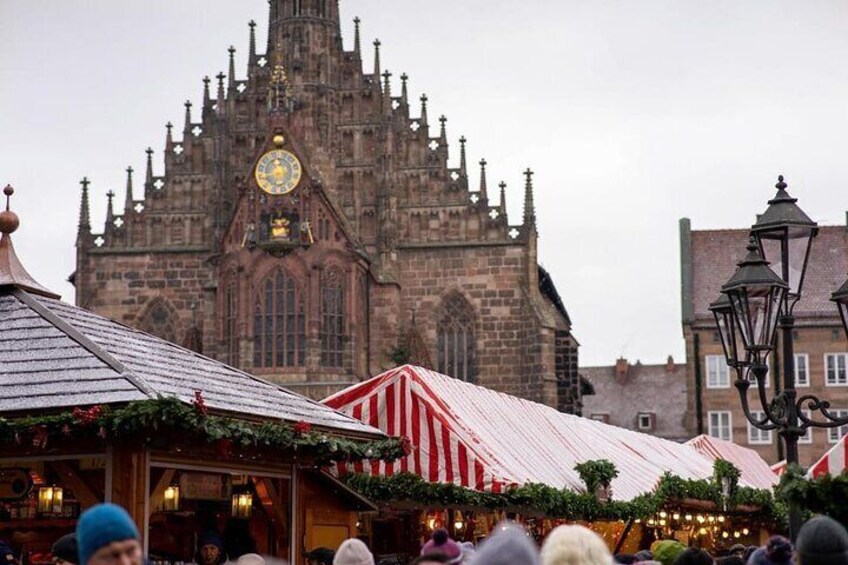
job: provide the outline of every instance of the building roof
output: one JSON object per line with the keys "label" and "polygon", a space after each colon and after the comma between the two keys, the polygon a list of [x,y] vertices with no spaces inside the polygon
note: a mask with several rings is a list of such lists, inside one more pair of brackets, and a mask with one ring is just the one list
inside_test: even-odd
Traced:
{"label": "building roof", "polygon": [[[703,479],[712,476],[714,462],[690,446],[560,412],[550,407],[467,383],[420,367],[405,365],[353,386],[324,400],[326,404],[394,435],[409,436],[414,449],[409,456],[391,463],[353,464],[356,471],[387,475],[403,471],[413,472],[432,482],[444,482],[496,493],[514,484],[537,483],[583,492],[585,486],[574,468],[576,463],[607,458],[616,465],[620,475],[611,484],[615,500],[628,500],[653,490],[665,471],[688,479]],[[752,487],[747,469],[743,468],[741,483]]]}
{"label": "building roof", "polygon": [[537,265],[538,269],[539,288],[543,296],[547,297],[558,311],[563,317],[568,325],[570,326],[572,323],[570,318],[549,272],[540,265]]}
{"label": "building roof", "polygon": [[[696,319],[713,319],[708,309],[709,304],[718,298],[721,286],[735,273],[736,264],[745,258],[749,229],[727,230],[691,230],[691,311]],[[822,226],[812,244],[809,263],[805,278],[802,297],[795,308],[795,317],[838,318],[838,311],[830,299],[831,294],[845,281],[848,270],[848,228],[844,226]]]}
{"label": "building roof", "polygon": [[[334,431],[372,436],[383,436],[380,431],[318,403],[192,351],[59,300],[55,294],[35,283],[6,277],[0,279],[0,414],[23,413],[96,404],[114,404],[172,395],[190,403],[198,390],[202,392],[207,406],[213,410],[260,419],[277,419],[295,422],[302,421]],[[20,264],[11,245],[10,233],[18,226],[3,215],[0,219],[0,245],[10,252],[0,256],[0,277],[7,271],[8,264]]]}
{"label": "building roof", "polygon": [[654,425],[650,433],[659,437],[681,441],[689,437],[684,423],[687,401],[687,365],[676,364],[672,361],[662,364],[631,364],[625,362],[626,374],[617,376],[616,366],[582,367],[578,370],[581,377],[590,383],[594,390],[592,395],[583,396],[583,415],[603,414],[607,416],[606,423],[631,429],[637,429],[637,417],[639,413],[650,413],[654,415]]}
{"label": "building roof", "polygon": [[[808,469],[806,478],[817,478],[824,475],[838,476],[845,472],[848,467],[848,450],[846,450],[846,440],[848,440],[848,436],[844,436],[823,455]],[[785,463],[782,472],[785,472]]]}
{"label": "building roof", "polygon": [[746,482],[753,487],[764,489],[772,489],[779,481],[779,477],[768,463],[754,450],[730,442],[706,435],[700,435],[688,441],[687,444],[695,448],[698,452],[714,461],[718,459],[723,459],[733,464],[738,468],[744,470]]}

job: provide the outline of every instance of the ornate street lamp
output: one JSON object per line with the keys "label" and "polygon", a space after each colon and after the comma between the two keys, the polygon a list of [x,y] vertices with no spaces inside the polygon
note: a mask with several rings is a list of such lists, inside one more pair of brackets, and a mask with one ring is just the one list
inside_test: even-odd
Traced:
{"label": "ornate street lamp", "polygon": [[[801,296],[812,241],[818,233],[818,226],[796,205],[797,201],[786,192],[787,185],[781,175],[776,186],[778,192],[751,230],[748,254],[732,277],[721,289],[729,301],[730,316],[727,304],[719,299],[711,305],[722,340],[728,365],[737,369],[738,377],[736,383],[745,416],[751,425],[761,430],[777,430],[785,443],[787,464],[798,464],[798,440],[809,427],[833,428],[848,424],[848,418],[840,418],[829,412],[830,403],[808,394],[797,398],[795,384],[794,339],[793,333],[794,323],[793,309]],[[767,358],[775,344],[777,326],[781,327],[784,383],[783,389],[770,399],[765,380],[768,371]],[[749,408],[747,394],[751,381],[743,377],[744,367],[749,367],[754,376],[763,417],[754,418]],[[837,303],[845,329],[848,334],[848,281],[832,295],[832,300]],[[801,511],[791,503],[789,521],[790,536],[794,542],[801,524]],[[739,342],[740,338],[746,354],[745,361],[740,360]],[[768,259],[773,260],[780,276],[770,269]],[[817,411],[826,421],[816,421],[812,417]],[[805,408],[811,415],[803,414]]]}

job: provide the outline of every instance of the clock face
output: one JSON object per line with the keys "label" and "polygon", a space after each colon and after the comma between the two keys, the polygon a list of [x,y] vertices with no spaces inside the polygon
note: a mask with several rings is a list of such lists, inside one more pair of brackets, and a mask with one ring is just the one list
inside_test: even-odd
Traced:
{"label": "clock face", "polygon": [[260,159],[256,167],[255,178],[260,188],[271,195],[282,195],[291,192],[298,184],[302,175],[302,165],[296,156],[287,150],[277,149],[265,153]]}

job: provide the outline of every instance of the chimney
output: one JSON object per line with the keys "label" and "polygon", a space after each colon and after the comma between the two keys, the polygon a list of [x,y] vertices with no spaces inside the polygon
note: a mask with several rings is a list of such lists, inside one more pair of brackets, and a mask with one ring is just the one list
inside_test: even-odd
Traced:
{"label": "chimney", "polygon": [[626,358],[621,357],[616,360],[615,369],[615,375],[616,381],[620,383],[626,380],[629,370],[629,363]]}
{"label": "chimney", "polygon": [[667,373],[671,373],[675,372],[676,369],[673,357],[672,355],[669,355],[667,359],[666,367],[666,371]]}

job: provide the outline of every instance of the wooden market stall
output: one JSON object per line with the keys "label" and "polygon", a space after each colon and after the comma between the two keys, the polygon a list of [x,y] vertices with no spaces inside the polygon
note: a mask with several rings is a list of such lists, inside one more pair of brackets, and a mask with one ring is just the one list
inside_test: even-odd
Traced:
{"label": "wooden market stall", "polygon": [[388,458],[403,455],[402,445],[377,429],[275,385],[201,355],[64,302],[30,277],[15,254],[10,235],[18,227],[18,218],[8,210],[0,213],[0,466],[0,537],[21,553],[25,565],[51,563],[50,546],[61,535],[73,531],[79,512],[103,500],[124,505],[141,529],[146,552],[153,563],[193,562],[198,536],[210,530],[220,534],[232,559],[249,550],[300,562],[313,543],[337,543],[356,534],[361,513],[374,510],[373,505],[318,469],[337,459]]}
{"label": "wooden market stall", "polygon": [[[338,472],[367,494],[391,493],[408,500],[394,500],[382,506],[393,511],[413,507],[421,511],[412,537],[419,544],[435,526],[445,526],[459,538],[473,540],[487,536],[496,522],[509,515],[520,519],[540,538],[566,517],[571,521],[585,520],[615,548],[623,549],[652,537],[680,537],[683,541],[713,548],[741,541],[759,542],[761,526],[758,505],[721,503],[721,486],[714,477],[717,457],[706,455],[694,447],[563,413],[549,407],[488,389],[407,364],[326,398],[324,403],[390,434],[410,438],[411,454],[395,462],[369,462],[340,465]],[[727,499],[769,501],[774,478],[765,462],[754,452],[734,445],[735,459],[725,464],[730,476]],[[579,516],[567,508],[587,502],[577,497],[588,492],[594,498],[597,481],[590,490],[587,485],[606,465],[618,474],[597,494],[618,504],[590,504],[594,516]],[[561,507],[548,510],[529,507],[545,498],[528,485],[545,487],[544,494],[559,498]],[[713,501],[695,500],[691,493],[697,490],[712,495]],[[454,500],[453,507],[421,502],[431,495],[433,501]],[[574,466],[585,463],[584,476]]]}

